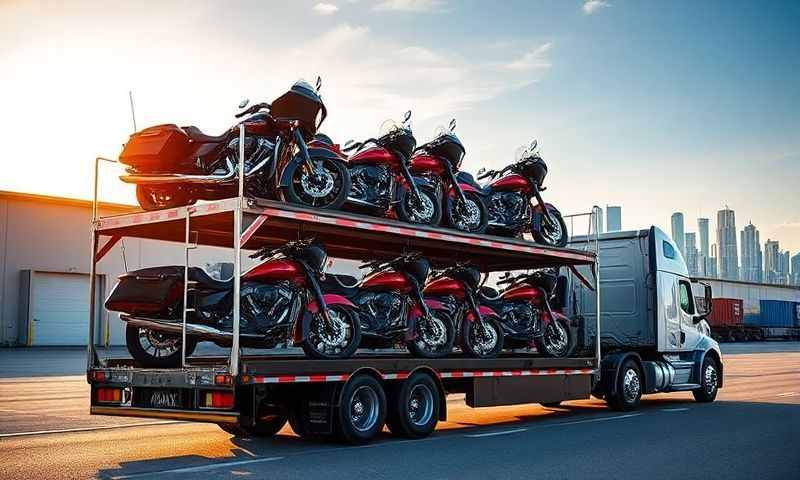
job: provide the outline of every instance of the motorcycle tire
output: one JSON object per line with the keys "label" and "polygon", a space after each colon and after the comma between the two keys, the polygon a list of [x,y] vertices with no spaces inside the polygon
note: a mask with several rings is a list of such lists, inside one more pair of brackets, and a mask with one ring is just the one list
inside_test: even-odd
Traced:
{"label": "motorcycle tire", "polygon": [[[162,356],[151,354],[145,346],[140,343],[144,340],[150,342],[150,338],[146,332],[144,338],[140,332],[148,330],[128,324],[126,326],[126,344],[129,352],[136,363],[146,368],[171,368],[180,367],[181,363],[180,335],[170,334],[149,330],[151,335],[156,339],[167,341],[176,340],[178,347],[172,352]],[[198,342],[197,338],[187,337],[186,354],[187,359],[194,351]],[[157,345],[150,343],[156,353],[159,350]]]}
{"label": "motorcycle tire", "polygon": [[432,311],[432,316],[441,323],[441,325],[445,330],[445,340],[443,344],[439,346],[436,350],[432,350],[424,345],[424,340],[419,339],[420,334],[420,322],[426,321],[421,317],[416,320],[415,327],[416,331],[413,339],[407,341],[406,346],[413,356],[421,358],[441,358],[447,356],[452,352],[455,341],[455,328],[452,321],[448,318]]}
{"label": "motorcycle tire", "polygon": [[476,332],[477,320],[471,321],[465,319],[462,323],[461,330],[461,345],[462,351],[471,357],[478,358],[494,358],[502,351],[504,335],[502,326],[497,318],[493,317],[483,318],[483,322],[494,332],[495,342],[491,349],[485,350],[478,347],[475,343],[473,339]]}
{"label": "motorcycle tire", "polygon": [[347,198],[351,188],[351,178],[348,170],[342,162],[325,159],[322,166],[329,175],[334,174],[333,184],[333,190],[324,196],[317,198],[318,193],[311,193],[304,190],[302,184],[303,174],[303,163],[297,163],[293,162],[287,166],[288,172],[284,173],[290,177],[289,185],[281,187],[281,193],[283,200],[289,203],[316,208],[336,210],[341,209]]}
{"label": "motorcycle tire", "polygon": [[485,233],[488,225],[488,210],[484,202],[480,196],[473,192],[464,192],[466,201],[477,209],[478,221],[470,226],[462,225],[460,227],[456,211],[459,202],[458,197],[451,197],[447,199],[447,207],[445,212],[447,224],[452,228],[470,233],[481,234]]}
{"label": "motorcycle tire", "polygon": [[[534,338],[534,342],[538,353],[547,357],[562,358],[569,356],[574,348],[575,340],[574,335],[571,330],[567,320],[559,318],[545,326],[545,332],[541,335]],[[548,340],[549,331],[547,329],[560,328],[560,333],[566,336],[563,342],[557,345]]]}
{"label": "motorcycle tire", "polygon": [[[338,351],[327,351],[314,344],[314,340],[311,331],[308,332],[301,345],[301,347],[306,355],[310,358],[327,360],[330,359],[343,359],[351,357],[356,351],[361,341],[361,325],[358,316],[350,310],[338,305],[328,306],[328,311],[336,315],[343,317],[344,321],[348,323],[351,331],[349,342]],[[321,320],[321,315],[317,315],[312,318],[309,330],[314,329],[314,322]]]}
{"label": "motorcycle tire", "polygon": [[566,224],[560,213],[555,209],[547,206],[550,217],[556,221],[556,225],[552,226],[546,226],[543,212],[538,212],[534,213],[531,225],[531,233],[535,241],[540,244],[555,247],[565,247],[568,242],[568,232]]}
{"label": "motorcycle tire", "polygon": [[397,205],[396,209],[398,218],[402,221],[407,223],[428,225],[429,226],[438,226],[442,218],[442,210],[440,202],[435,192],[425,188],[419,188],[420,193],[426,198],[426,207],[432,208],[432,212],[425,220],[420,220],[419,213],[414,211],[414,207],[411,202],[413,202],[413,193],[410,189],[403,187],[399,187]]}
{"label": "motorcycle tire", "polygon": [[[191,205],[195,203],[196,199],[191,198],[189,194],[177,186],[152,186],[136,185],[136,194],[137,200],[142,209],[146,211],[152,211],[183,206]],[[156,198],[157,195],[162,198]],[[161,195],[158,195],[159,191]]]}

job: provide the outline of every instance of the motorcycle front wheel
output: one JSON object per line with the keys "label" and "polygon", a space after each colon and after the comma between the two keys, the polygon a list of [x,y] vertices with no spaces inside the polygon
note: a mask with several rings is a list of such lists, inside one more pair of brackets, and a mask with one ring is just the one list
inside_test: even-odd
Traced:
{"label": "motorcycle front wheel", "polygon": [[448,198],[447,203],[446,217],[448,225],[458,230],[472,233],[481,234],[486,231],[488,223],[488,211],[486,206],[480,196],[473,192],[464,192],[466,202],[462,203],[458,197],[452,198]]}
{"label": "motorcycle front wheel", "polygon": [[574,339],[566,320],[559,318],[548,323],[545,327],[543,334],[535,338],[534,342],[539,353],[548,357],[562,358],[568,356],[571,352],[574,343]]}
{"label": "motorcycle front wheel", "polygon": [[312,317],[306,337],[302,344],[303,351],[309,358],[324,359],[342,359],[351,357],[356,351],[360,343],[361,337],[361,327],[357,315],[353,312],[338,305],[328,306],[328,315],[330,319],[330,324],[319,312]]}
{"label": "motorcycle front wheel", "polygon": [[433,226],[437,226],[441,221],[442,211],[440,203],[435,193],[427,189],[419,188],[420,198],[416,197],[411,189],[403,187],[399,187],[397,206],[397,216],[402,222]]}
{"label": "motorcycle front wheel", "polygon": [[547,210],[552,221],[548,221],[541,211],[534,213],[531,225],[531,232],[533,237],[536,242],[544,245],[556,247],[565,247],[568,242],[568,233],[566,224],[560,213],[555,209],[548,206]]}
{"label": "motorcycle front wheel", "polygon": [[142,209],[149,211],[185,206],[194,204],[196,200],[192,198],[190,194],[178,186],[174,186],[160,185],[154,186],[136,185],[136,194],[137,200]]}
{"label": "motorcycle front wheel", "polygon": [[[156,331],[127,324],[126,329],[126,343],[128,350],[135,361],[143,367],[148,368],[168,368],[179,367],[181,362],[181,335]],[[198,342],[193,337],[187,337],[186,354],[187,359],[193,353]]]}
{"label": "motorcycle front wheel", "polygon": [[346,200],[351,188],[351,180],[349,172],[343,163],[324,158],[321,162],[321,170],[317,172],[310,172],[304,162],[292,163],[287,167],[290,180],[289,185],[281,188],[284,200],[290,203],[316,208],[329,209],[340,209]]}
{"label": "motorcycle front wheel", "polygon": [[483,326],[477,320],[473,321],[465,320],[462,323],[462,329],[461,333],[462,341],[462,350],[470,356],[478,358],[492,358],[497,356],[503,348],[503,330],[501,325],[497,318],[491,317],[482,319]]}
{"label": "motorcycle front wheel", "polygon": [[413,339],[407,342],[407,347],[414,356],[422,358],[439,358],[444,357],[451,353],[455,340],[455,330],[452,322],[447,317],[435,312],[431,312],[430,318],[420,317],[415,321],[415,334]]}

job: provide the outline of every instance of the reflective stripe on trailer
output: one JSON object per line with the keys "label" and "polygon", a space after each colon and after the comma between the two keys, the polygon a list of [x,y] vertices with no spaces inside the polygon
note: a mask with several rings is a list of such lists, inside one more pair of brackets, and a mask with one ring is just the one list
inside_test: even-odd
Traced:
{"label": "reflective stripe on trailer", "polygon": [[[442,378],[464,378],[518,376],[543,376],[566,375],[582,375],[593,374],[596,370],[589,368],[584,369],[548,369],[526,370],[482,371],[454,371],[437,373]],[[243,379],[243,383],[261,383],[265,384],[286,383],[312,383],[345,381],[349,379],[349,373],[339,375],[281,376],[270,377],[262,376],[251,376],[247,379]],[[408,378],[411,372],[398,372],[396,373],[381,373],[381,377],[385,380],[400,380]]]}

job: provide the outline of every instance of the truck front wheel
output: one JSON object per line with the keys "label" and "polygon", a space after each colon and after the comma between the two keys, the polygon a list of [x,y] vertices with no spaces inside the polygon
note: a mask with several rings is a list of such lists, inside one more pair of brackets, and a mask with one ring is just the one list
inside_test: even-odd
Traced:
{"label": "truck front wheel", "polygon": [[718,392],[719,384],[719,369],[714,358],[707,356],[704,359],[701,371],[701,388],[692,391],[694,397],[697,402],[707,403],[714,401]]}
{"label": "truck front wheel", "polygon": [[635,361],[629,358],[623,363],[616,381],[616,388],[614,393],[606,396],[606,400],[610,407],[616,410],[623,411],[631,411],[637,409],[639,405],[642,393],[643,380],[640,369]]}

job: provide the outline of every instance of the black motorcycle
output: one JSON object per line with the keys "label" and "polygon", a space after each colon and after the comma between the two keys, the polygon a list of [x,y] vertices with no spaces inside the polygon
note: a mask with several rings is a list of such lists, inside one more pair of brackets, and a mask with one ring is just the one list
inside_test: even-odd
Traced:
{"label": "black motorcycle", "polygon": [[[355,352],[360,341],[361,329],[356,317],[352,312],[353,304],[346,299],[324,295],[320,288],[320,279],[327,257],[325,248],[309,240],[290,242],[276,249],[266,247],[250,256],[260,261],[241,276],[240,295],[240,344],[245,347],[273,348],[281,344],[300,346],[310,358],[347,358]],[[126,331],[128,348],[134,359],[146,367],[177,367],[180,359],[183,308],[184,266],[165,266],[139,270],[122,275],[104,305],[110,310],[122,312],[121,320],[127,322]],[[191,267],[188,273],[191,289],[187,304],[187,335],[186,356],[190,356],[198,341],[211,341],[222,346],[231,346],[233,335],[233,279],[225,281],[213,279],[200,268]]]}

